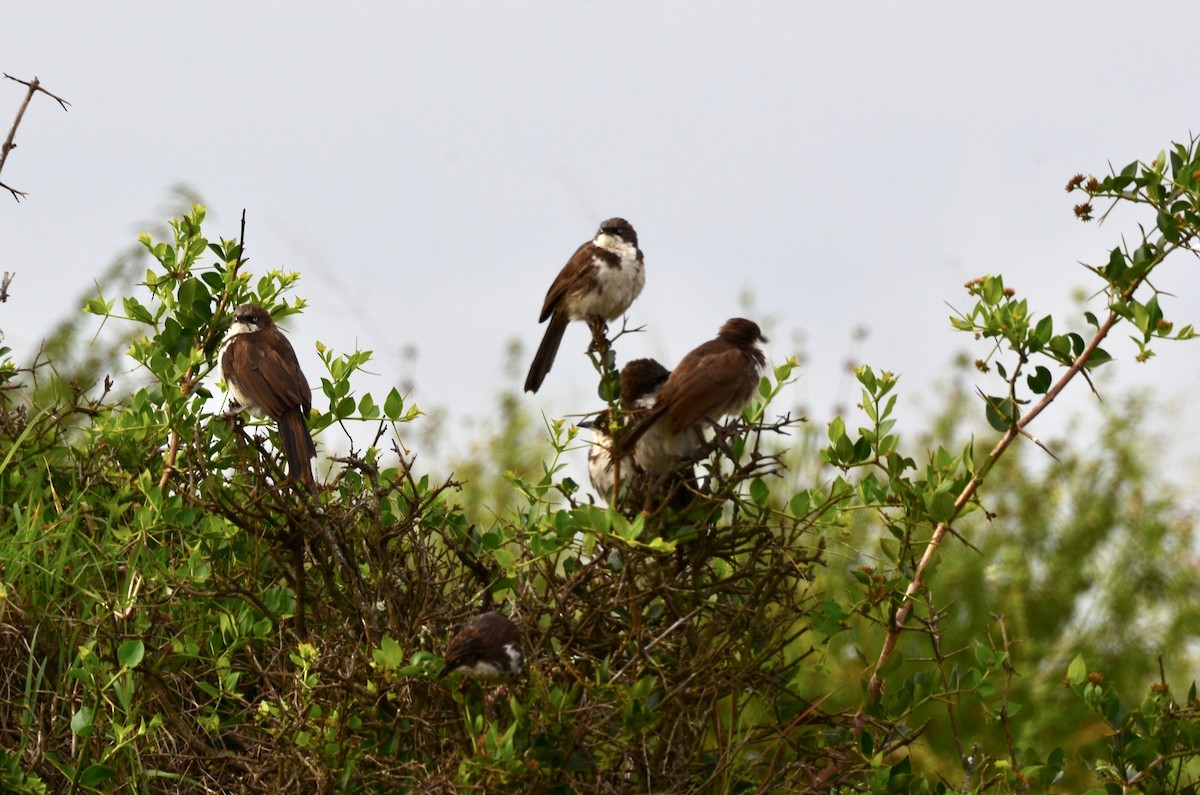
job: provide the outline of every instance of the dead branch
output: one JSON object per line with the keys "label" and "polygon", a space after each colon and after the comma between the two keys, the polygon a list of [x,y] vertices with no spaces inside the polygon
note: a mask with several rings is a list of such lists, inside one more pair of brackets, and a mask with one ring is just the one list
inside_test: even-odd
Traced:
{"label": "dead branch", "polygon": [[[0,150],[0,172],[2,170],[9,152],[16,147],[14,140],[16,132],[32,97],[39,91],[56,100],[65,111],[70,103],[41,87],[40,82],[36,76],[29,82],[4,73],[4,77],[28,87],[27,93],[18,110],[16,117]],[[11,192],[15,200],[19,202],[28,193],[18,190],[0,182],[1,187]]]}

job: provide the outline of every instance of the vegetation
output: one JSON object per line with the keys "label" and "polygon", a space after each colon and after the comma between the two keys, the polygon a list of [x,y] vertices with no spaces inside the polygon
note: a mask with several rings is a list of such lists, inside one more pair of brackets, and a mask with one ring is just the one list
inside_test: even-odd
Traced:
{"label": "vegetation", "polygon": [[[0,452],[0,788],[11,792],[387,791],[460,792],[1193,792],[1200,784],[1200,701],[1187,684],[1198,609],[1185,561],[1193,555],[1192,518],[1176,508],[1142,436],[1144,403],[1133,397],[1108,409],[1100,438],[1071,437],[1042,445],[1027,429],[1064,389],[1110,359],[1102,345],[1119,324],[1131,334],[1144,361],[1160,340],[1195,336],[1165,319],[1150,277],[1194,250],[1200,229],[1200,159],[1195,141],[1103,178],[1073,178],[1067,188],[1087,195],[1075,215],[1090,220],[1095,201],[1142,206],[1151,222],[1093,270],[1100,293],[1076,333],[1067,320],[1041,315],[996,274],[966,284],[969,304],[951,322],[978,341],[983,401],[959,388],[949,399],[927,446],[897,435],[898,381],[886,371],[859,367],[860,410],[818,429],[772,408],[796,363],[778,362],[743,417],[716,431],[701,463],[707,474],[701,496],[681,515],[667,508],[624,513],[599,506],[562,472],[560,454],[580,441],[568,422],[551,423],[549,443],[511,394],[493,438],[479,441],[489,466],[457,467],[458,478],[417,471],[405,439],[424,419],[399,392],[375,397],[355,385],[371,354],[318,348],[325,366],[310,423],[314,431],[353,423],[372,429],[372,443],[333,460],[319,496],[288,487],[270,425],[222,414],[215,356],[234,307],[253,300],[282,317],[304,310],[293,272],[252,274],[239,239],[209,240],[200,205],[171,222],[166,240],[141,237],[151,258],[143,283],[119,297],[93,296],[84,309],[109,324],[125,324],[140,386],[122,391],[62,333],[50,359],[21,369],[0,349]],[[523,631],[528,674],[503,686],[435,679],[447,637],[471,616],[496,607],[513,616]],[[612,401],[616,357],[596,358],[600,396]]]}

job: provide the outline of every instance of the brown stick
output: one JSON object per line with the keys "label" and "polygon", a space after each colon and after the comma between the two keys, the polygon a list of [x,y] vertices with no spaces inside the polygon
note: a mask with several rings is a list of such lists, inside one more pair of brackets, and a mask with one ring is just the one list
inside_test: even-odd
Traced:
{"label": "brown stick", "polygon": [[[0,149],[0,172],[2,170],[9,152],[17,146],[14,142],[15,133],[34,94],[40,91],[55,99],[65,111],[70,103],[41,87],[38,78],[34,77],[32,81],[25,81],[4,73],[4,77],[27,86],[28,90],[4,143]],[[0,182],[1,187],[11,192],[16,202],[28,194]]]}
{"label": "brown stick", "polygon": [[[923,585],[923,574],[932,561],[950,530],[950,524],[960,513],[974,495],[992,466],[1023,431],[1062,391],[1071,380],[1083,370],[1092,355],[1121,316],[1111,310],[1109,316],[1080,355],[1037,404],[1024,413],[1000,438],[993,449],[955,501],[951,519],[938,524],[905,592],[903,603],[897,611],[890,626],[868,687],[868,698],[873,701],[878,697],[883,685],[879,672],[896,648],[899,636],[912,610],[915,595]],[[1120,298],[1123,302],[1128,300],[1143,281],[1144,276]]]}

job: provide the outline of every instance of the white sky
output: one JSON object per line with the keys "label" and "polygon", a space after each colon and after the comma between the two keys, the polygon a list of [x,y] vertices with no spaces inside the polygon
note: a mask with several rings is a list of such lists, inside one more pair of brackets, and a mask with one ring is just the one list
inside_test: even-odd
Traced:
{"label": "white sky", "polygon": [[[1200,72],[1200,4],[1093,2],[783,4],[574,2],[337,4],[301,2],[166,4],[7,3],[0,28],[0,71],[41,82],[73,104],[67,114],[45,96],[34,100],[0,180],[30,193],[20,205],[0,194],[0,269],[17,271],[10,301],[0,309],[7,345],[26,355],[120,250],[160,214],[173,184],[191,184],[209,205],[209,237],[235,237],[242,208],[247,208],[250,267],[299,269],[309,312],[286,326],[313,384],[321,374],[312,342],[375,349],[378,377],[361,383],[380,397],[403,378],[415,378],[418,405],[448,408],[456,420],[493,411],[509,340],[524,343],[523,369],[543,331],[536,321],[545,290],[568,257],[609,215],[628,217],[639,233],[647,264],[646,288],[629,317],[649,332],[623,341],[621,359],[653,354],[670,367],[754,296],[755,318],[773,327],[771,354],[777,361],[794,352],[801,332],[809,359],[795,396],[821,422],[845,386],[842,371],[856,325],[872,330],[856,354],[878,368],[900,372],[905,396],[927,390],[957,350],[986,351],[949,327],[947,302],[965,308],[964,280],[999,271],[1042,313],[1068,311],[1074,287],[1096,288],[1078,261],[1100,262],[1122,236],[1135,236],[1137,215],[1118,216],[1102,227],[1075,221],[1064,185],[1071,175],[1147,158],[1200,127],[1195,78]],[[1192,410],[1200,345],[1158,345],[1159,359],[1137,366],[1124,334],[1111,346],[1120,383],[1155,383]],[[570,328],[555,367],[533,405],[556,417],[588,410],[596,404],[584,328]],[[1195,260],[1178,259],[1158,280],[1169,319],[1200,325],[1200,281]],[[6,131],[25,87],[1,81],[0,122]],[[405,346],[417,347],[416,365],[402,361]]]}

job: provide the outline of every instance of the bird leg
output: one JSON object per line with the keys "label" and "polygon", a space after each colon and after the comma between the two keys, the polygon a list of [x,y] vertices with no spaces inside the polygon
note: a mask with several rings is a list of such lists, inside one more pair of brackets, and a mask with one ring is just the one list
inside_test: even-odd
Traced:
{"label": "bird leg", "polygon": [[592,336],[592,341],[587,353],[599,353],[603,359],[610,348],[610,343],[607,337],[608,326],[606,321],[600,317],[592,317],[587,320]]}

